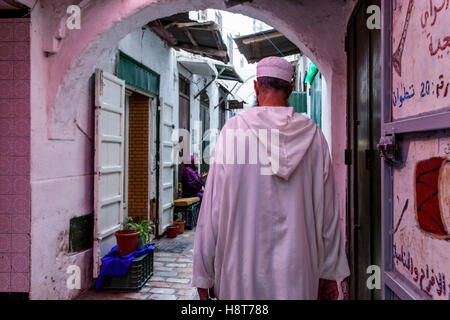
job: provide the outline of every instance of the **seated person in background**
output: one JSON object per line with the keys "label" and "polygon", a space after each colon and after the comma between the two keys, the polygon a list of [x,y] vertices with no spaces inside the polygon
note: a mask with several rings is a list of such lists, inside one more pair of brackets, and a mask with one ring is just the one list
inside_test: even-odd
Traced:
{"label": "seated person in background", "polygon": [[190,164],[184,164],[181,180],[182,186],[182,196],[185,198],[194,197],[198,197],[203,198],[203,189],[204,183],[202,179],[207,174],[200,175],[198,171],[198,167],[195,163],[195,156],[191,155]]}

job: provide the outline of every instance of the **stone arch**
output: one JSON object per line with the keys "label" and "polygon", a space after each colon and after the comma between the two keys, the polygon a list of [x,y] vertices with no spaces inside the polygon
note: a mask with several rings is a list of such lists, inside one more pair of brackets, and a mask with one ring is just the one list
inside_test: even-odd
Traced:
{"label": "stone arch", "polygon": [[[48,68],[49,78],[46,95],[49,139],[66,140],[73,139],[75,128],[74,122],[76,118],[78,93],[84,85],[83,81],[91,76],[96,61],[103,51],[109,48],[129,33],[152,20],[185,11],[213,8],[246,15],[268,23],[284,34],[315,62],[330,85],[329,89],[331,102],[338,96],[333,93],[333,81],[345,75],[344,35],[348,18],[356,1],[341,1],[325,0],[300,3],[293,0],[260,0],[227,9],[223,0],[138,0],[132,1],[111,0],[100,2],[88,2],[84,5],[82,13],[82,30],[61,31],[61,21],[66,18],[64,9],[69,5],[69,1],[62,1],[57,10],[62,13],[49,24],[49,30],[58,30],[56,36],[53,31],[47,33],[52,39],[46,40],[53,46],[55,42],[59,42],[59,50],[48,58]],[[62,40],[53,39],[63,36]]]}

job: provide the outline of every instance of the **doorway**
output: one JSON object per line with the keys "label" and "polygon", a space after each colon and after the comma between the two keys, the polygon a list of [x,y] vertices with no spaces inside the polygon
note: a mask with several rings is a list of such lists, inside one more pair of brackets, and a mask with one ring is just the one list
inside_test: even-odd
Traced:
{"label": "doorway", "polygon": [[209,161],[209,154],[206,149],[209,144],[209,139],[206,134],[210,128],[210,116],[209,97],[205,92],[200,95],[200,110],[201,132],[201,137],[202,141],[201,145],[202,149],[201,152],[202,156],[202,160],[200,166],[200,173],[202,174],[208,172],[209,168],[209,164],[205,162]]}
{"label": "doorway", "polygon": [[150,207],[150,183],[149,170],[151,162],[151,128],[150,130],[151,116],[150,108],[153,98],[136,92],[131,92],[128,97],[127,111],[126,140],[126,153],[125,160],[126,164],[125,189],[125,207],[129,217],[139,217],[145,219],[149,219]]}
{"label": "doorway", "polygon": [[349,240],[349,252],[351,272],[350,291],[351,298],[364,300],[373,299],[381,299],[381,290],[371,290],[365,285],[368,277],[367,268],[372,265],[381,266],[381,169],[376,147],[381,135],[381,120],[380,116],[381,108],[380,92],[381,88],[381,43],[380,30],[370,30],[366,27],[367,15],[367,7],[371,5],[380,5],[380,0],[365,0],[359,2],[349,22],[346,40],[348,63],[347,145],[346,158],[348,180],[347,205],[347,216],[349,222],[347,226],[347,236]]}
{"label": "doorway", "polygon": [[[188,79],[184,77],[180,73],[179,78],[179,121],[178,126],[180,130],[182,129],[186,130],[190,133],[190,83]],[[190,154],[189,145],[190,147],[190,140],[183,144],[183,137],[181,134],[179,137],[179,144],[182,146],[187,146],[187,150],[182,148],[179,152],[179,158],[184,160],[184,155],[189,156]],[[182,169],[183,166],[179,166],[178,171],[178,182],[181,183]]]}

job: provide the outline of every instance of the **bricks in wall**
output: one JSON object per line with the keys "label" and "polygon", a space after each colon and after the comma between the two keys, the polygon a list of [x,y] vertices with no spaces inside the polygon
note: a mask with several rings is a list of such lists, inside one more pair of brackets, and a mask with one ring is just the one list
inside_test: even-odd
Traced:
{"label": "bricks in wall", "polygon": [[148,212],[148,168],[149,160],[148,156],[149,150],[149,98],[138,94],[132,94],[129,99],[129,152],[128,175],[128,212],[129,216],[142,216],[146,217]]}

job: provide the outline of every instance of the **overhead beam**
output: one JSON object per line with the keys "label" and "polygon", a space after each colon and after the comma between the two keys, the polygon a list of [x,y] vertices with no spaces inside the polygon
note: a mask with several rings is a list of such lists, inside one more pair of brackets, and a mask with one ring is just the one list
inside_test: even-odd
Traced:
{"label": "overhead beam", "polygon": [[152,29],[161,37],[167,41],[170,45],[174,46],[178,44],[178,42],[176,38],[174,37],[172,33],[165,29],[159,20],[155,20],[157,21],[153,21],[148,24],[150,27]]}
{"label": "overhead beam", "polygon": [[198,47],[198,43],[197,42],[194,38],[192,34],[189,30],[184,30],[185,35],[187,36],[194,47]]}
{"label": "overhead beam", "polygon": [[222,40],[220,38],[220,33],[219,35],[218,31],[213,31],[213,36],[216,42],[217,47],[221,50],[224,50],[222,43]]}
{"label": "overhead beam", "polygon": [[193,45],[183,44],[179,44],[173,47],[175,48],[182,49],[187,51],[191,51],[195,53],[202,54],[207,54],[225,58],[227,57],[227,52],[223,50],[219,50],[210,48],[198,47],[194,47]]}
{"label": "overhead beam", "polygon": [[173,27],[181,29],[191,29],[196,30],[194,29],[207,30],[218,30],[217,26],[215,23],[210,21],[210,22],[201,23],[197,22],[178,22],[171,24],[171,27]]}
{"label": "overhead beam", "polygon": [[282,37],[284,37],[283,34],[277,31],[277,32],[272,33],[264,35],[257,36],[242,40],[242,43],[248,45],[246,44],[251,44],[256,42],[267,41],[267,39],[272,39]]}

